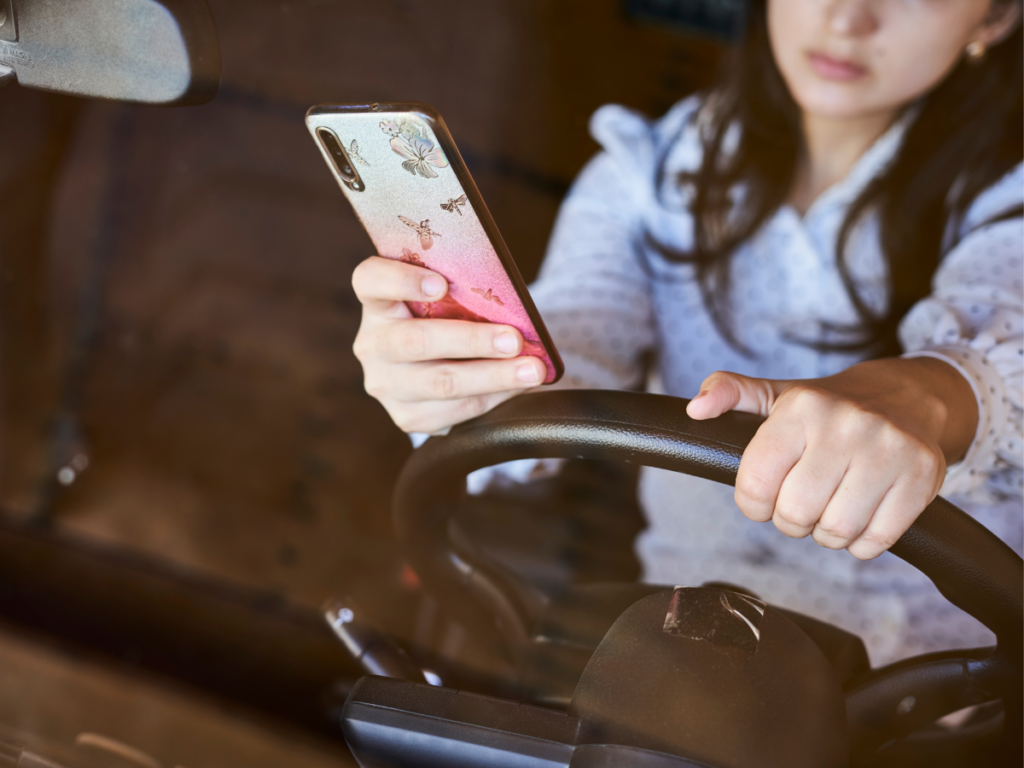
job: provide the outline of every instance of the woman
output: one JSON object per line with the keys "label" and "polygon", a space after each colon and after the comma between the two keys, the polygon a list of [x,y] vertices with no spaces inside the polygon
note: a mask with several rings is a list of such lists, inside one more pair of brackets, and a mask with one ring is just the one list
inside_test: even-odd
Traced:
{"label": "woman", "polygon": [[[568,385],[610,388],[640,385],[640,354],[657,350],[659,384],[668,394],[693,398],[687,413],[702,420],[735,408],[769,417],[742,457],[734,502],[751,520],[771,521],[783,536],[807,539],[795,547],[763,527],[739,524],[722,489],[690,478],[648,472],[641,487],[650,525],[638,544],[647,580],[669,584],[725,579],[749,586],[770,601],[822,616],[865,636],[875,664],[918,651],[987,641],[985,634],[945,604],[928,583],[886,552],[941,488],[1020,550],[1022,299],[1021,3],[1017,0],[762,0],[753,4],[739,63],[718,90],[680,103],[654,125],[618,107],[598,111],[591,129],[605,150],[584,169],[561,211],[534,298],[566,363]],[[446,293],[444,278],[413,266],[373,257],[358,267],[352,280],[365,311],[354,349],[364,367],[366,386],[406,432],[434,432],[476,415],[539,382],[544,367],[533,358],[516,358],[523,341],[514,328],[411,318],[402,301],[436,300]],[[822,552],[845,548],[863,563]]]}

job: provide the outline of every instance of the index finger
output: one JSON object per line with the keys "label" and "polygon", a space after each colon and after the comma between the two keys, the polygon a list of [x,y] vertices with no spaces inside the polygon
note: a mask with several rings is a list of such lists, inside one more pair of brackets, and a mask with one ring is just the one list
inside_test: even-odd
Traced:
{"label": "index finger", "polygon": [[441,276],[427,269],[403,262],[378,256],[372,256],[359,264],[353,272],[352,284],[357,297],[364,307],[372,311],[382,312],[391,309],[396,302],[417,301],[426,302],[438,300],[444,296],[448,288],[447,281]]}
{"label": "index finger", "polygon": [[805,437],[798,425],[769,417],[760,427],[744,451],[737,474],[735,488],[735,501],[747,518],[761,522],[771,519],[775,511],[778,495],[786,476],[801,458],[805,448]]}

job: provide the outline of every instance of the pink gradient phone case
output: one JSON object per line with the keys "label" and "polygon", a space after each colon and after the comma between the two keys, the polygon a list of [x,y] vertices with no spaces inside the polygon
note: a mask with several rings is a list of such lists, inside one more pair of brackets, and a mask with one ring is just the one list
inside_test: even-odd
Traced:
{"label": "pink gradient phone case", "polygon": [[525,285],[440,116],[425,104],[388,104],[320,106],[309,109],[306,125],[342,190],[371,239],[379,255],[426,267],[446,277],[450,291],[441,301],[429,303],[408,302],[414,316],[501,323],[517,327],[525,339],[523,354],[542,358],[547,368],[546,385],[562,376],[563,366]]}

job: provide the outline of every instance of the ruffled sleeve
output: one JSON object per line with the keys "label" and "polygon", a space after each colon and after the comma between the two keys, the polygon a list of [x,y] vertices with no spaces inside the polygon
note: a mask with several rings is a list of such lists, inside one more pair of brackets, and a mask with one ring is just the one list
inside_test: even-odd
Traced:
{"label": "ruffled sleeve", "polygon": [[964,459],[950,467],[940,494],[973,501],[991,501],[1009,496],[1021,496],[1024,483],[1024,445],[1022,421],[1024,414],[1024,218],[1012,215],[1024,201],[1024,166],[1019,166],[982,194],[973,204],[959,227],[960,240],[945,256],[933,279],[933,293],[910,310],[900,326],[900,339],[908,357],[927,356],[943,360],[958,370],[970,384],[977,399],[979,419],[976,435]]}
{"label": "ruffled sleeve", "polygon": [[[703,100],[693,96],[677,104],[659,121],[651,121],[631,110],[615,105],[604,106],[591,117],[590,132],[603,149],[581,171],[560,209],[538,280],[530,287],[531,295],[565,365],[565,376],[554,388],[628,389],[643,386],[643,356],[657,344],[649,275],[641,262],[641,238],[645,229],[658,229],[647,217],[660,208],[657,202],[658,169],[666,153],[671,153],[670,167],[700,164],[699,143],[693,119]],[[480,492],[497,484],[542,476],[558,465],[553,461],[524,460],[477,471],[468,477],[469,492]]]}
{"label": "ruffled sleeve", "polygon": [[530,287],[532,296],[566,365],[565,386],[613,389],[634,388],[642,384],[642,355],[656,344],[649,275],[641,262],[642,232],[648,228],[648,212],[658,209],[655,190],[662,151],[686,152],[693,142],[678,141],[701,102],[693,97],[678,104],[658,122],[652,122],[637,113],[614,104],[601,108],[591,118],[590,131],[603,150],[584,167],[561,207],[538,281]]}

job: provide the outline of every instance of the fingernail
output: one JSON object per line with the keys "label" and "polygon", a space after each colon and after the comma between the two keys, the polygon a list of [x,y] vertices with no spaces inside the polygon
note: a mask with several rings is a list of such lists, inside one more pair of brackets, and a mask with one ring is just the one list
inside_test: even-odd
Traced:
{"label": "fingernail", "polygon": [[709,389],[705,388],[700,391],[692,400],[695,400],[706,395],[709,391]]}
{"label": "fingernail", "polygon": [[430,275],[422,279],[421,288],[424,294],[429,297],[435,297],[439,296],[444,292],[446,285],[444,279],[436,275]]}
{"label": "fingernail", "polygon": [[514,335],[509,332],[503,332],[494,338],[493,343],[495,349],[499,352],[505,354],[510,354],[516,352],[518,344]]}
{"label": "fingernail", "polygon": [[531,364],[526,364],[519,367],[516,372],[516,376],[518,380],[524,383],[538,383],[539,379],[539,375],[535,366]]}

